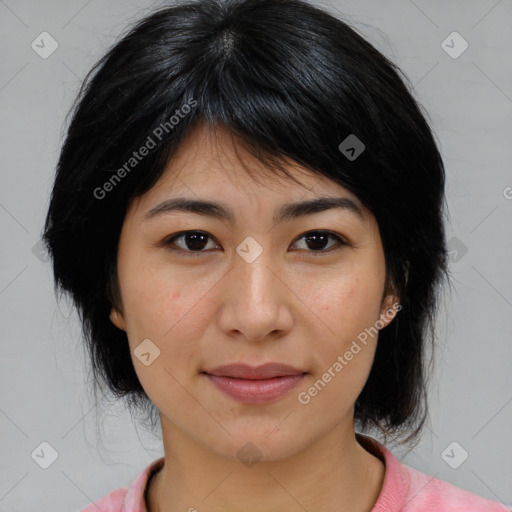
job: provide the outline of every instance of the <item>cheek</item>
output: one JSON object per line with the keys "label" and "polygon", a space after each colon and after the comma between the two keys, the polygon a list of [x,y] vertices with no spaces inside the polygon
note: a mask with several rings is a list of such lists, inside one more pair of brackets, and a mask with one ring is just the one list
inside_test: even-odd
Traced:
{"label": "cheek", "polygon": [[[199,316],[200,312],[196,310],[198,289],[192,286],[184,289],[176,279],[164,275],[158,271],[140,271],[125,282],[125,309],[126,329],[135,370],[143,388],[151,399],[157,404],[163,388],[168,395],[176,398],[181,396],[182,390],[178,383],[184,380],[184,374],[193,366],[200,323]],[[150,339],[160,351],[158,356],[148,367],[140,362],[134,352],[144,339]]]}
{"label": "cheek", "polygon": [[323,382],[318,384],[322,397],[317,402],[319,415],[330,404],[340,404],[339,414],[343,414],[344,407],[354,403],[367,380],[374,359],[378,334],[372,327],[378,317],[378,302],[380,290],[375,285],[352,276],[332,283],[317,291],[314,299],[317,303],[318,316],[322,322],[316,322],[311,337],[322,342],[315,345],[318,365],[316,379]]}
{"label": "cheek", "polygon": [[169,268],[152,261],[149,256],[138,252],[136,247],[128,248],[123,252],[130,257],[120,259],[119,276],[122,287],[122,296],[126,311],[127,322],[131,322],[132,327],[149,324],[155,326],[163,322],[168,322],[171,315],[180,314],[177,309],[182,302],[181,297],[185,285],[179,281],[179,275],[170,272]]}
{"label": "cheek", "polygon": [[323,283],[317,283],[305,292],[305,296],[309,297],[308,302],[312,311],[338,336],[357,335],[360,330],[374,323],[379,318],[381,291],[380,280],[370,274],[365,278],[363,273],[352,273],[344,275],[340,275]]}
{"label": "cheek", "polygon": [[317,369],[321,374],[331,371],[325,378],[329,380],[331,374],[337,375],[328,386],[329,390],[324,396],[326,400],[332,393],[332,398],[340,399],[345,403],[351,403],[358,395],[367,379],[375,354],[378,332],[375,328],[375,323],[379,318],[383,276],[377,275],[368,264],[357,268],[353,265],[350,272],[337,273],[333,278],[311,287],[310,299],[311,309],[321,321],[313,323],[314,331],[311,335],[313,339],[323,340],[317,351],[319,365]]}
{"label": "cheek", "polygon": [[132,349],[145,338],[149,338],[161,349],[161,362],[167,367],[181,368],[195,350],[196,340],[201,338],[201,329],[207,326],[211,306],[208,298],[212,283],[195,279],[158,267],[146,267],[133,272],[130,278],[126,280],[123,292],[125,299],[125,315],[128,335]]}
{"label": "cheek", "polygon": [[159,279],[156,273],[139,269],[135,269],[126,273],[123,283],[123,303],[125,307],[125,315],[128,331],[149,337],[146,331],[150,330],[155,335],[162,330],[158,326],[167,322],[172,303],[176,302],[180,294],[178,290],[168,284],[167,280]]}

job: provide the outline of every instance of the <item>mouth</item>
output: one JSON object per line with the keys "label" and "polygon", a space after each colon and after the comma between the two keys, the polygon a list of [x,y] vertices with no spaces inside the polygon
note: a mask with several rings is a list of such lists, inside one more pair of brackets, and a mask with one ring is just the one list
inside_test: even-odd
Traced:
{"label": "mouth", "polygon": [[244,364],[230,364],[203,371],[203,373],[216,376],[252,380],[258,380],[269,379],[277,377],[284,377],[303,374],[307,372],[292,366],[280,363],[269,363],[259,366],[252,366]]}
{"label": "mouth", "polygon": [[241,364],[224,366],[201,372],[217,389],[239,402],[248,405],[266,404],[278,400],[298,385],[308,373],[294,367],[277,363],[270,363],[257,367],[253,367]]}

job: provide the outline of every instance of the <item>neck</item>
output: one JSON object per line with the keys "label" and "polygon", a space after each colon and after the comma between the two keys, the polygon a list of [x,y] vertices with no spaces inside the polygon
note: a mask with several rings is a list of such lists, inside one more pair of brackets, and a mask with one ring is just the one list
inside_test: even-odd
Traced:
{"label": "neck", "polygon": [[285,459],[271,460],[263,457],[252,465],[247,459],[245,464],[237,459],[227,459],[199,445],[162,419],[162,430],[164,434],[165,465],[152,479],[148,491],[147,512],[158,512],[180,510],[204,510],[210,512],[270,512],[316,510],[335,512],[346,510],[357,512],[369,512],[377,500],[383,484],[385,472],[385,465],[379,458],[365,450],[357,441],[353,429],[338,428],[303,451]]}

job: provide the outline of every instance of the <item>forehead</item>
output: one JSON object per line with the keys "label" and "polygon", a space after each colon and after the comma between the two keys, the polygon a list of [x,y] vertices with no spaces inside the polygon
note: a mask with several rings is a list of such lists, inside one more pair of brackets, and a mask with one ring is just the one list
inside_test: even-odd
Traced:
{"label": "forehead", "polygon": [[182,142],[168,163],[165,171],[169,182],[179,182],[179,179],[212,184],[229,181],[234,184],[243,183],[244,187],[248,186],[247,178],[251,179],[256,185],[272,187],[279,186],[287,189],[292,185],[309,189],[322,178],[302,166],[290,160],[283,157],[286,169],[299,183],[289,179],[277,170],[268,167],[248,151],[234,134],[220,125],[212,126],[203,121],[195,127]]}
{"label": "forehead", "polygon": [[366,217],[369,213],[357,196],[343,186],[288,159],[284,159],[286,170],[294,179],[289,178],[278,171],[268,167],[240,144],[235,135],[220,126],[212,127],[202,122],[194,128],[181,143],[167,164],[165,170],[155,186],[135,201],[134,205],[138,211],[146,210],[157,202],[175,196],[216,199],[242,205],[248,201],[256,201],[263,205],[311,199],[318,197],[333,196],[348,198],[358,205]]}

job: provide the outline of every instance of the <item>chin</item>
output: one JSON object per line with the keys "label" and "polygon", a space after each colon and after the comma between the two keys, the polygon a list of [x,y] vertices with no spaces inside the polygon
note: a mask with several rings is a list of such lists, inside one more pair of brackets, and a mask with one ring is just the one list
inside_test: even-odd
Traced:
{"label": "chin", "polygon": [[257,462],[278,462],[289,458],[305,448],[297,444],[297,436],[289,432],[284,435],[279,435],[275,422],[272,427],[264,429],[248,429],[241,432],[236,432],[231,429],[227,428],[233,437],[225,436],[221,443],[210,444],[212,450],[219,455],[228,459],[237,460],[250,467]]}

